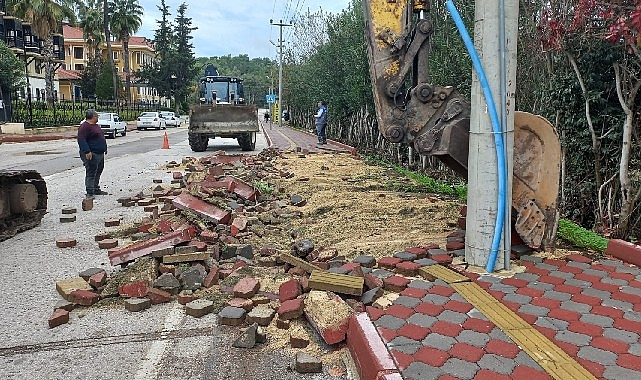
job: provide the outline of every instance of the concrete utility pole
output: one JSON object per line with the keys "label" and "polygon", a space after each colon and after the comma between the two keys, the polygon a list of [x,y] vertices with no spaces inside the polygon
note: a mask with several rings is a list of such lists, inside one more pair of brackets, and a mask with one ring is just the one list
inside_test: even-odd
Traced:
{"label": "concrete utility pole", "polygon": [[284,42],[282,37],[283,31],[283,27],[293,26],[290,24],[284,24],[281,19],[279,23],[273,23],[273,20],[270,20],[270,24],[274,25],[279,26],[280,31],[279,40],[279,44],[276,46],[279,47],[279,79],[278,102],[278,111],[279,113],[278,118],[279,122],[279,126],[282,127],[282,62]]}
{"label": "concrete utility pole", "polygon": [[[499,247],[495,269],[508,269],[511,246],[511,212],[515,100],[517,57],[518,12],[520,3],[516,0],[486,0],[476,2],[474,37],[475,45],[489,83],[502,127],[507,169],[507,194],[506,215],[502,243]],[[497,211],[498,175],[497,160],[492,126],[478,76],[474,73],[471,94],[471,112],[468,169],[468,198],[466,240],[466,261],[473,265],[485,267],[489,259],[494,232]]]}

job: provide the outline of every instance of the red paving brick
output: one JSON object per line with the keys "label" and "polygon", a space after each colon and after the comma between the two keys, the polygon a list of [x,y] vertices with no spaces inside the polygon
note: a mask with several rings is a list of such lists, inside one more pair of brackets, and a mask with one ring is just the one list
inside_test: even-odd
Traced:
{"label": "red paving brick", "polygon": [[462,329],[460,325],[453,323],[445,321],[439,321],[431,326],[431,330],[436,333],[446,336],[454,337],[458,336]]}
{"label": "red paving brick", "polygon": [[598,348],[618,354],[623,354],[628,352],[630,345],[624,342],[616,340],[601,336],[593,338],[591,342],[591,346]]}
{"label": "red paving brick", "polygon": [[459,343],[461,342],[455,344],[448,352],[451,356],[470,362],[478,362],[485,353],[483,349],[475,346],[470,345],[466,343]]}
{"label": "red paving brick", "polygon": [[414,310],[419,313],[432,316],[437,316],[443,312],[444,310],[443,306],[433,304],[424,302],[415,307]]}
{"label": "red paving brick", "polygon": [[409,287],[405,289],[398,295],[411,297],[415,298],[420,299],[424,297],[429,293],[427,290],[418,288]]}
{"label": "red paving brick", "polygon": [[392,305],[386,309],[386,313],[387,315],[391,315],[401,319],[406,319],[410,317],[410,316],[414,314],[414,310],[411,308],[401,305]]}
{"label": "red paving brick", "polygon": [[469,318],[463,323],[462,327],[465,329],[469,329],[477,332],[484,333],[490,333],[494,329],[495,325],[491,322],[476,318]]}
{"label": "red paving brick", "polygon": [[485,346],[485,350],[487,353],[499,355],[503,357],[514,359],[518,355],[521,350],[515,343],[507,342],[497,339],[491,339]]}
{"label": "red paving brick", "polygon": [[423,340],[430,332],[430,328],[422,327],[409,323],[404,325],[399,329],[395,332],[400,336],[402,336],[419,341]]}
{"label": "red paving brick", "polygon": [[429,365],[436,367],[440,367],[449,359],[450,355],[446,352],[435,348],[427,347],[423,347],[414,354],[416,360]]}

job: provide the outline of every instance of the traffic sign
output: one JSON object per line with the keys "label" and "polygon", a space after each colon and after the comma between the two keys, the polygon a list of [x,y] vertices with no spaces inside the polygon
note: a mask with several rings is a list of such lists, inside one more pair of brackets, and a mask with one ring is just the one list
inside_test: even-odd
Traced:
{"label": "traffic sign", "polygon": [[269,94],[267,95],[266,96],[266,102],[270,104],[276,102],[276,95],[274,94]]}

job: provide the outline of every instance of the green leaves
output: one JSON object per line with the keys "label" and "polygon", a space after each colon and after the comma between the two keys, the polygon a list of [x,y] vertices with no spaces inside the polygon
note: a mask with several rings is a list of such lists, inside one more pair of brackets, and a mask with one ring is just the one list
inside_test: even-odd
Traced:
{"label": "green leaves", "polygon": [[587,230],[568,220],[564,219],[560,219],[559,222],[558,232],[557,236],[571,243],[576,246],[590,249],[601,252],[604,252],[607,247],[608,240],[591,231]]}
{"label": "green leaves", "polygon": [[15,54],[7,45],[4,41],[0,41],[0,86],[4,91],[8,88],[11,90],[15,90],[22,84],[25,77],[24,68],[24,64],[19,60]]}

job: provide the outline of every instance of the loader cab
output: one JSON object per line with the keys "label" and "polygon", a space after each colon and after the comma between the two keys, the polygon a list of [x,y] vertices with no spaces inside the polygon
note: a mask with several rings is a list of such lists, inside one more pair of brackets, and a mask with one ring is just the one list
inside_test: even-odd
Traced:
{"label": "loader cab", "polygon": [[201,103],[212,104],[244,104],[244,92],[242,79],[234,77],[216,76],[205,76],[199,80],[199,96]]}

